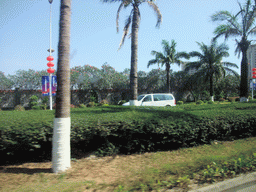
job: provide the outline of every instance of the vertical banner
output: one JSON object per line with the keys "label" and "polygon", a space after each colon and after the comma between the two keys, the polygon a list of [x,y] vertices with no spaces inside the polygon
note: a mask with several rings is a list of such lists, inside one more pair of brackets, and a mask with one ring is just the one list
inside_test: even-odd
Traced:
{"label": "vertical banner", "polygon": [[42,92],[43,96],[49,96],[49,76],[42,76]]}
{"label": "vertical banner", "polygon": [[52,76],[52,95],[55,96],[56,95],[57,87],[57,76]]}
{"label": "vertical banner", "polygon": [[[50,88],[49,83],[49,76],[42,76],[42,92],[43,96],[49,96],[50,91],[49,88]],[[54,96],[56,95],[57,87],[57,76],[52,76],[52,95]]]}

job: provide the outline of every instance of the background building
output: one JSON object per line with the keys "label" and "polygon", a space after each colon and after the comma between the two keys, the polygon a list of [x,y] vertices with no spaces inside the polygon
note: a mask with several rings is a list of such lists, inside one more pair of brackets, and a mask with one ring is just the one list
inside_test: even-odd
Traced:
{"label": "background building", "polygon": [[256,44],[252,45],[250,45],[247,51],[248,65],[249,65],[248,68],[248,79],[251,80],[252,78],[252,68],[256,67]]}

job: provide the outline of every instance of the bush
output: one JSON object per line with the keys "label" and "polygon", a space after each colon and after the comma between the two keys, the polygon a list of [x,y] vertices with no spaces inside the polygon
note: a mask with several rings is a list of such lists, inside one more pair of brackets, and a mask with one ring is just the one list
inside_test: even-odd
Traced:
{"label": "bush", "polygon": [[184,104],[183,101],[177,101],[177,105],[183,105]]}
{"label": "bush", "polygon": [[38,105],[38,97],[35,95],[34,95],[30,97],[29,105],[32,110],[33,108],[33,107]]}
{"label": "bush", "polygon": [[104,104],[109,104],[107,100],[102,100],[99,104],[99,106],[106,105]]}
{"label": "bush", "polygon": [[240,98],[236,98],[235,101],[240,102]]}
{"label": "bush", "polygon": [[118,105],[121,105],[127,102],[126,100],[120,100],[118,103]]}
{"label": "bush", "polygon": [[228,101],[231,102],[235,102],[237,98],[239,99],[239,97],[232,97],[228,97]]}
{"label": "bush", "polygon": [[[252,103],[239,103],[232,105],[215,105],[210,107],[205,105],[199,106],[195,106],[189,105],[187,109],[182,112],[182,108],[162,109],[158,110],[154,108],[134,108],[132,112],[121,107],[112,106],[107,109],[94,108],[76,109],[79,113],[73,113],[74,117],[71,124],[71,148],[84,151],[88,149],[96,151],[98,155],[109,155],[115,153],[128,154],[151,151],[168,150],[176,149],[182,147],[189,147],[204,144],[208,144],[215,140],[221,141],[238,139],[256,136],[256,128],[255,110],[256,104]],[[6,154],[12,153],[20,154],[20,150],[28,151],[33,150],[37,147],[41,149],[51,151],[52,126],[52,113],[48,113],[43,111],[28,111],[28,113],[7,113],[0,116],[1,131],[0,138],[0,160],[5,161]],[[6,117],[10,117],[13,121],[5,121]],[[113,119],[117,116],[120,116],[119,120]]]}
{"label": "bush", "polygon": [[25,111],[25,108],[23,106],[19,105],[15,106],[14,110],[17,111]]}
{"label": "bush", "polygon": [[87,105],[87,107],[94,107],[95,106],[95,102],[89,102]]}
{"label": "bush", "polygon": [[77,107],[73,104],[70,104],[70,108],[75,108]]}
{"label": "bush", "polygon": [[44,97],[42,101],[41,108],[45,110],[46,110],[48,105],[49,99],[48,97]]}
{"label": "bush", "polygon": [[80,105],[77,107],[82,108],[86,108],[86,105],[82,104],[78,104]]}
{"label": "bush", "polygon": [[40,110],[41,108],[41,106],[37,106],[39,105],[35,106],[32,106],[32,109],[35,110]]}
{"label": "bush", "polygon": [[220,98],[219,101],[220,102],[224,102],[226,100],[224,98]]}
{"label": "bush", "polygon": [[201,100],[200,100],[196,101],[197,106],[198,105],[201,105],[205,103]]}
{"label": "bush", "polygon": [[206,103],[208,104],[214,104],[214,101],[211,100]]}

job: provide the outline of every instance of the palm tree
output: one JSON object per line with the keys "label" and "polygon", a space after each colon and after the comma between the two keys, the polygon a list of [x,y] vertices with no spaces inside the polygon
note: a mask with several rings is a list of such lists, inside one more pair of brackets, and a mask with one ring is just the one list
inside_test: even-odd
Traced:
{"label": "palm tree", "polygon": [[147,67],[149,67],[149,66],[157,63],[158,65],[161,64],[166,67],[167,79],[166,84],[167,88],[167,92],[170,93],[170,65],[175,63],[179,65],[183,63],[180,59],[180,58],[184,58],[189,59],[189,54],[188,54],[185,52],[176,52],[176,43],[173,39],[171,42],[171,45],[169,45],[169,42],[165,40],[162,40],[163,52],[163,53],[155,51],[152,51],[151,54],[155,56],[155,59],[150,60],[148,63]]}
{"label": "palm tree", "polygon": [[[256,29],[254,21],[255,21],[256,7],[252,5],[251,0],[247,0],[245,5],[243,7],[239,2],[240,10],[236,15],[232,15],[229,11],[220,11],[211,16],[212,21],[221,21],[225,23],[220,25],[213,31],[216,35],[215,39],[220,38],[218,37],[224,36],[226,40],[230,37],[239,37],[242,39],[238,40],[236,39],[237,46],[235,54],[242,52],[241,71],[240,93],[240,97],[241,97],[240,101],[247,101],[248,95],[248,88],[249,84],[248,79],[248,61],[246,53],[251,43],[251,40],[248,40],[248,36],[256,34]],[[256,5],[256,0],[255,3]]]}
{"label": "palm tree", "polygon": [[52,158],[53,168],[53,172],[56,173],[64,171],[70,167],[70,105],[70,69],[69,65],[70,47],[70,34],[71,12],[71,0],[61,0],[60,12],[59,33],[58,55],[57,72],[57,81],[58,87],[56,97],[56,109],[54,123],[53,141]]}
{"label": "palm tree", "polygon": [[162,21],[162,16],[156,4],[153,1],[155,0],[101,0],[104,2],[110,2],[108,3],[117,2],[121,2],[117,12],[116,24],[117,26],[117,33],[119,30],[119,14],[123,8],[128,8],[126,7],[132,6],[132,9],[130,14],[126,20],[125,23],[123,35],[119,48],[120,49],[124,42],[125,38],[126,38],[129,31],[131,25],[132,25],[131,34],[131,65],[130,78],[130,82],[131,96],[130,105],[136,105],[137,98],[138,94],[138,83],[137,66],[138,54],[137,56],[138,48],[138,34],[140,18],[140,14],[139,7],[141,4],[146,2],[156,13],[157,17],[157,22],[156,27],[159,27]]}
{"label": "palm tree", "polygon": [[222,62],[222,58],[224,57],[228,57],[229,55],[228,50],[228,46],[224,44],[224,43],[218,46],[216,40],[213,40],[210,46],[208,46],[203,43],[197,43],[200,47],[202,53],[195,51],[189,53],[191,57],[198,57],[199,61],[190,62],[186,64],[185,71],[189,71],[195,69],[196,71],[193,78],[198,79],[203,78],[204,82],[205,81],[209,80],[210,86],[210,95],[213,102],[213,98],[214,88],[213,89],[214,78],[217,79],[222,77],[226,75],[226,72],[234,74],[237,76],[239,75],[233,70],[228,67],[232,67],[239,68],[236,64],[228,62]]}

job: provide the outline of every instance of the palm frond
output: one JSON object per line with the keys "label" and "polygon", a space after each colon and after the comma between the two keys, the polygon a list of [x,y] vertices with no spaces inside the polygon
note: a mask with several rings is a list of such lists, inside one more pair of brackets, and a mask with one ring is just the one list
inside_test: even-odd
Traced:
{"label": "palm frond", "polygon": [[185,69],[183,70],[187,71],[195,69],[197,70],[201,67],[202,63],[200,61],[196,61],[194,62],[190,62],[185,65]]}
{"label": "palm frond", "polygon": [[157,59],[153,59],[149,61],[147,65],[148,69],[149,67],[150,66],[154,64],[158,63],[158,60]]}
{"label": "palm frond", "polygon": [[197,51],[193,51],[189,53],[190,58],[191,57],[195,57],[202,58],[203,55],[199,52]]}
{"label": "palm frond", "polygon": [[157,21],[156,26],[157,27],[159,28],[161,23],[162,23],[162,15],[157,5],[151,1],[147,1],[148,5],[153,8],[153,9],[155,12],[157,17]]}
{"label": "palm frond", "polygon": [[176,57],[177,59],[181,58],[190,59],[190,55],[188,53],[184,52],[178,52],[177,54],[176,52]]}
{"label": "palm frond", "polygon": [[123,34],[121,41],[119,45],[119,49],[117,50],[121,50],[120,49],[124,43],[125,39],[127,35],[128,34],[132,19],[132,15],[133,11],[131,11],[131,13],[127,19],[126,18],[125,26],[123,30],[124,31]]}
{"label": "palm frond", "polygon": [[119,7],[117,12],[116,21],[116,27],[118,33],[119,31],[119,15],[124,6],[124,2],[122,2]]}
{"label": "palm frond", "polygon": [[223,66],[230,67],[239,68],[235,63],[227,62],[222,62]]}

